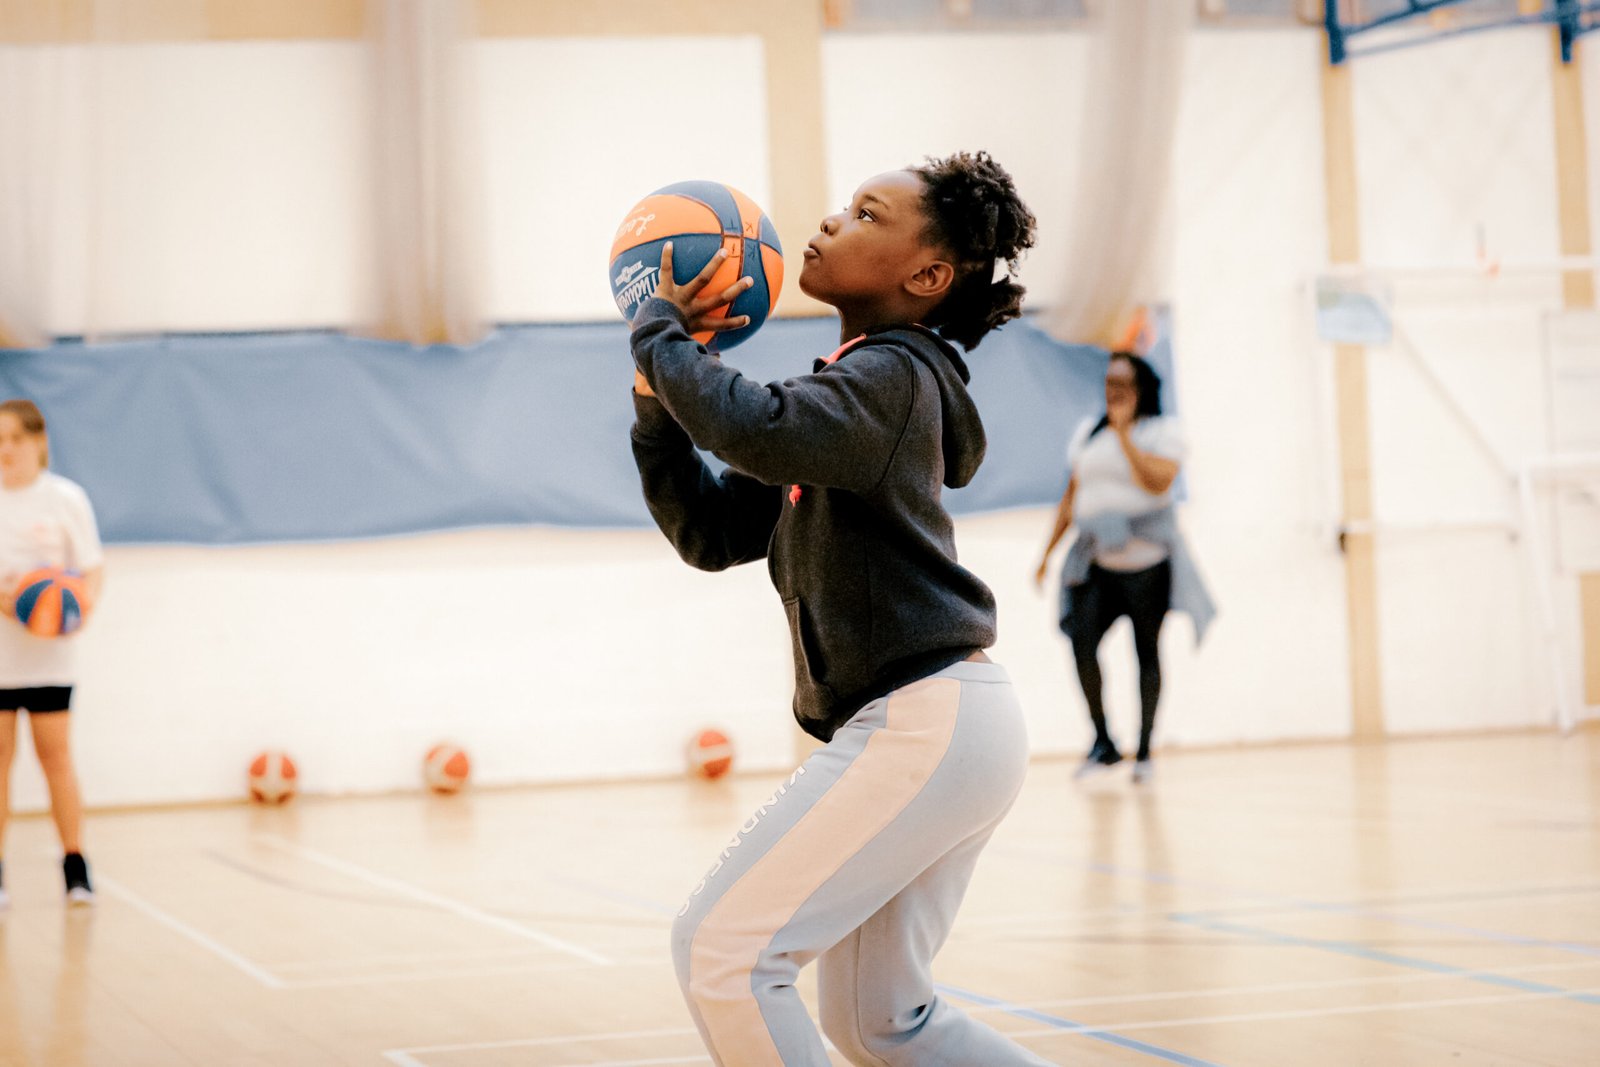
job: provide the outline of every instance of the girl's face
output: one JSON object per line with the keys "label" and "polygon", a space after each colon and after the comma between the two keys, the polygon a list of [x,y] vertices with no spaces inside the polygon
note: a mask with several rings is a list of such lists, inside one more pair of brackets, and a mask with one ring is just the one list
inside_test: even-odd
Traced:
{"label": "girl's face", "polygon": [[2,412],[0,416],[0,482],[9,485],[26,485],[36,478],[42,470],[42,450],[39,438],[26,432],[20,419],[12,412]]}
{"label": "girl's face", "polygon": [[1109,364],[1105,380],[1105,396],[1108,410],[1120,404],[1132,406],[1137,404],[1138,393],[1135,375],[1133,366],[1126,359],[1112,359]]}
{"label": "girl's face", "polygon": [[926,265],[940,258],[937,250],[924,245],[922,237],[926,221],[922,208],[923,184],[921,178],[907,170],[882,173],[862,184],[845,210],[822,219],[820,230],[806,248],[798,284],[804,293],[836,307],[871,306],[900,298],[906,282]]}

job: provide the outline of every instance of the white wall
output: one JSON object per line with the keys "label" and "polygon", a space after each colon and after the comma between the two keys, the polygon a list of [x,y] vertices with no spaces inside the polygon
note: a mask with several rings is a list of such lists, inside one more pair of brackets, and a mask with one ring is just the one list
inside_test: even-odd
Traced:
{"label": "white wall", "polygon": [[1180,398],[1191,441],[1187,527],[1214,584],[1220,612],[1215,635],[1190,663],[1174,658],[1176,682],[1167,705],[1169,738],[1205,742],[1347,735],[1350,722],[1343,567],[1328,526],[1331,443],[1304,283],[1327,258],[1319,90],[1321,35],[1307,31],[1196,33],[1191,43],[1176,152],[1174,311]]}
{"label": "white wall", "polygon": [[[9,102],[35,121],[0,128],[25,139],[20,149],[47,161],[39,208],[51,213],[49,330],[57,335],[335,327],[370,321],[375,303],[372,273],[375,171],[367,47],[355,42],[260,42],[0,50],[0,84],[27,90]],[[487,40],[475,46],[484,138],[487,314],[496,321],[605,320],[617,315],[606,282],[607,250],[629,206],[657,187],[684,178],[715,177],[767,204],[770,189],[761,44],[755,37],[675,38],[670,53],[679,72],[717,70],[733,84],[755,89],[721,95],[703,130],[658,120],[663,78],[660,47],[648,40]]]}
{"label": "white wall", "polygon": [[[764,569],[748,568],[711,578],[680,564],[663,538],[630,532],[522,529],[471,531],[366,543],[244,548],[113,547],[108,551],[108,592],[80,640],[81,677],[76,708],[80,769],[89,803],[111,804],[237,796],[249,757],[264,747],[283,747],[298,759],[307,790],[339,793],[406,788],[419,781],[421,754],[436,741],[452,739],[468,748],[481,784],[665,774],[681,767],[683,744],[698,725],[725,725],[753,764],[777,764],[791,751],[788,704],[789,650],[781,612],[769,608]],[[37,781],[23,780],[19,800],[39,800]]]}
{"label": "white wall", "polygon": [[371,164],[364,51],[355,44],[311,42],[56,48],[0,50],[0,63],[27,70],[29,93],[9,102],[46,114],[39,143],[20,146],[46,160],[50,192],[44,202],[51,215],[49,330],[57,334],[320,327],[366,320],[371,309]]}
{"label": "white wall", "polygon": [[[762,567],[706,576],[681,565],[656,533],[523,529],[453,533],[364,544],[227,549],[113,547],[108,596],[83,641],[77,741],[88,800],[114,804],[238,796],[247,757],[267,745],[290,748],[315,792],[411,788],[425,747],[448,736],[469,747],[485,784],[678,773],[688,733],[709,722],[733,733],[745,768],[782,768],[793,754],[786,634]],[[1163,639],[1168,681],[1158,742],[1182,745],[1343,736],[1350,729],[1343,568],[1334,540],[1336,459],[1326,351],[1311,332],[1308,282],[1326,258],[1316,32],[1197,32],[1189,55],[1178,135],[1173,293],[1180,404],[1192,441],[1184,524],[1222,612],[1198,653],[1186,620],[1174,619]],[[151,85],[142,112],[153,142],[186,163],[129,155],[144,184],[181,180],[196,218],[168,213],[174,263],[246,250],[266,284],[243,293],[213,290],[233,274],[219,266],[154,306],[215,328],[218,307],[248,326],[341,315],[359,306],[361,171],[332,174],[355,132],[359,61],[329,45],[189,46],[165,62],[220,81],[213,95],[240,102],[226,132],[205,98]],[[1385,697],[1391,726],[1402,731],[1542,723],[1541,673],[1515,550],[1498,529],[1504,487],[1437,405],[1403,352],[1373,350],[1371,390],[1380,521],[1473,521],[1478,530],[1379,535]],[[604,317],[612,313],[600,281],[612,210],[692,168],[765,196],[765,119],[758,93],[735,105],[748,138],[709,163],[626,111],[650,106],[616,70],[637,69],[639,42],[485,43],[495,315],[515,318]],[[1509,257],[1553,254],[1554,212],[1547,41],[1500,34],[1405,52],[1406,70],[1365,59],[1355,72],[1364,242],[1371,263],[1470,257],[1477,218]],[[1041,243],[1023,277],[1041,301],[1094,264],[1061,263],[1086,41],[1062,35],[826,38],[824,55],[830,196],[840,203],[864,176],[959,147],[988,147],[1012,172],[1040,218]],[[1478,293],[1414,291],[1401,301],[1401,322],[1508,454],[1523,450],[1537,432],[1529,327],[1551,296],[1538,279]],[[961,555],[1000,598],[1000,659],[1020,684],[1038,752],[1078,751],[1089,735],[1049,592],[1036,592],[1030,577],[1051,516],[1045,508],[961,520]],[[228,183],[256,183],[254,137],[270,131],[282,146],[271,183],[302,193],[229,216]],[[1131,642],[1118,630],[1104,652],[1113,719],[1130,739],[1136,705]],[[903,91],[903,75],[929,69],[993,72],[936,104]],[[735,39],[693,44],[760,84],[757,44]],[[286,264],[307,241],[321,250],[319,283],[291,289]],[[36,768],[19,760],[16,798],[25,809],[44,802]],[[293,122],[266,105],[261,87],[297,83]],[[222,160],[196,158],[211,136],[232,146]],[[206,226],[240,228],[228,241],[199,244]]]}
{"label": "white wall", "polygon": [[[825,37],[823,75],[830,210],[847,204],[857,186],[875,174],[960,150],[986,149],[1010,171],[1038,221],[1038,242],[1021,267],[1020,279],[1036,297],[1047,296],[1083,265],[1063,263],[1060,251],[1067,239],[1076,177],[1075,160],[1086,90],[1087,37],[1076,33]],[[906,88],[925,84],[929,71],[937,71],[943,91],[935,98]]]}
{"label": "white wall", "polygon": [[[1395,280],[1396,343],[1369,353],[1369,381],[1378,554],[1380,654],[1387,723],[1398,733],[1550,723],[1551,700],[1536,643],[1526,559],[1511,530],[1515,518],[1512,473],[1527,457],[1547,449],[1540,318],[1560,305],[1559,274],[1550,272],[1486,280],[1473,275]],[[1354,85],[1362,249],[1367,265],[1472,264],[1480,226],[1490,252],[1508,264],[1551,261],[1559,252],[1549,30],[1534,28],[1465,37],[1358,61]]]}
{"label": "white wall", "polygon": [[[609,248],[630,206],[657,188],[684,179],[713,179],[732,185],[766,208],[770,206],[764,62],[759,37],[674,38],[667,67],[660,43],[647,39],[505,39],[477,45],[483,112],[489,252],[487,314],[497,321],[607,320],[618,316],[607,281]],[[722,84],[747,89],[714,94],[715,107],[701,105],[702,117],[676,113],[693,98],[701,71],[715,71]]]}

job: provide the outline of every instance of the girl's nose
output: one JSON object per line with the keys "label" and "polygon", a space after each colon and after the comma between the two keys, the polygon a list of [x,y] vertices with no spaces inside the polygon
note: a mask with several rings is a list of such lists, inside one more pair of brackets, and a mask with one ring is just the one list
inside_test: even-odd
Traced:
{"label": "girl's nose", "polygon": [[832,236],[837,230],[839,226],[839,216],[836,214],[825,216],[820,225],[822,233]]}

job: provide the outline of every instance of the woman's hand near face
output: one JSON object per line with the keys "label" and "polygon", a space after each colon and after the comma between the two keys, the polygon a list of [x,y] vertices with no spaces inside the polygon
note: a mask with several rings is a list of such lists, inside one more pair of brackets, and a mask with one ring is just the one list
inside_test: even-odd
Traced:
{"label": "woman's hand near face", "polygon": [[1136,397],[1132,394],[1119,396],[1109,400],[1107,406],[1107,418],[1109,427],[1121,435],[1133,425],[1136,406]]}

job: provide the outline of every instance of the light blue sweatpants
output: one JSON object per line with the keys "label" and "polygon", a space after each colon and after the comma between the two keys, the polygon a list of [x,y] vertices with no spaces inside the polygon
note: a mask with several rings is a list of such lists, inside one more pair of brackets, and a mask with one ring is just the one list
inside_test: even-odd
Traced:
{"label": "light blue sweatpants", "polygon": [[722,1067],[826,1067],[829,1056],[794,986],[799,969],[818,958],[821,1028],[852,1063],[877,1067],[1048,1067],[1045,1062],[959,1010],[934,992],[930,963],[948,935],[980,852],[1022,788],[1028,754],[1024,720],[1005,669],[988,662],[962,662],[868,704],[812,754],[741,827],[682,909],[673,929],[673,959],[692,1014],[714,1061]]}

